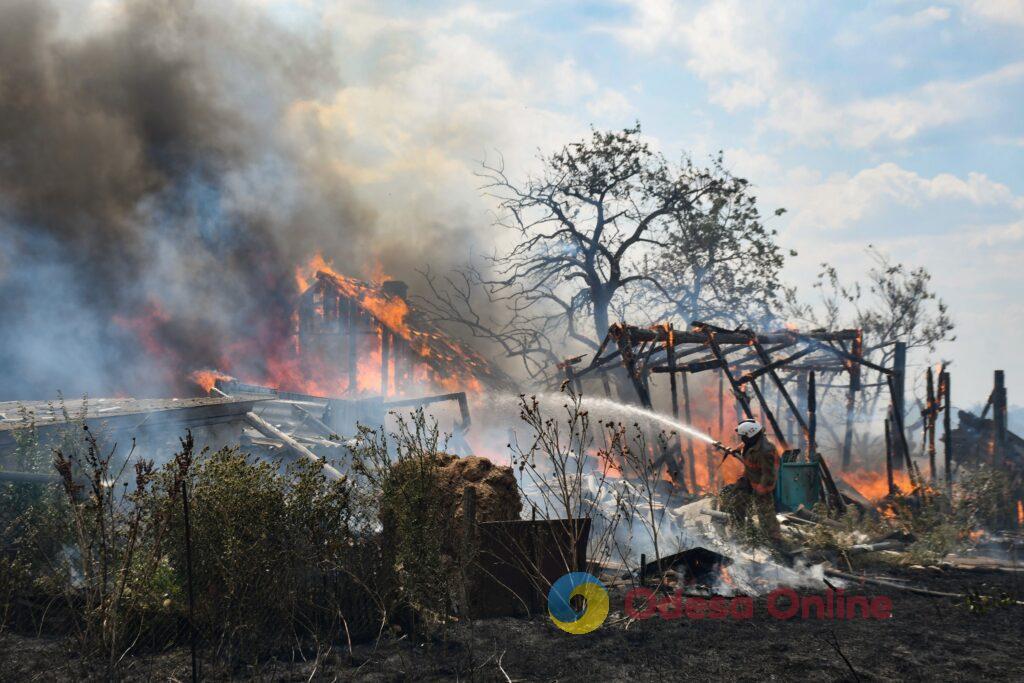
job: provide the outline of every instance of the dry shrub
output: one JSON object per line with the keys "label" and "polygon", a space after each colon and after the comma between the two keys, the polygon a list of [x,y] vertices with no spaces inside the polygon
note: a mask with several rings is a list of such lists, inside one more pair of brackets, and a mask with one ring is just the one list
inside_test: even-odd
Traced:
{"label": "dry shrub", "polygon": [[444,624],[456,596],[460,569],[453,544],[454,508],[445,498],[440,472],[448,457],[444,452],[446,444],[435,421],[428,421],[420,408],[410,418],[398,417],[396,432],[390,434],[363,426],[353,452],[353,471],[356,475],[361,498],[370,517],[368,521],[381,529],[380,548],[382,574],[378,582],[380,600],[389,616],[402,618],[408,628],[412,626],[411,614]]}

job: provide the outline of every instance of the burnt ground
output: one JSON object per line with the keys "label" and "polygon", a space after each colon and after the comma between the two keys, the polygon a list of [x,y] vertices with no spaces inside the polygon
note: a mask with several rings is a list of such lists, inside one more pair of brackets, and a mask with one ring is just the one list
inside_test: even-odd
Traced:
{"label": "burnt ground", "polygon": [[[766,599],[756,599],[753,620],[663,620],[657,617],[628,624],[621,621],[622,593],[612,597],[612,613],[605,625],[589,635],[569,635],[558,630],[547,618],[482,620],[453,627],[445,641],[416,642],[408,637],[390,636],[377,644],[362,644],[317,664],[309,662],[274,662],[228,672],[204,663],[205,679],[280,680],[319,680],[656,681],[670,678],[721,681],[799,680],[803,681],[872,680],[1024,680],[1024,606],[979,604],[927,596],[867,585],[847,588],[847,594],[886,595],[893,600],[890,620],[777,620],[768,615]],[[5,680],[78,680],[103,677],[93,669],[91,674],[59,642],[8,634],[0,638],[0,675]],[[948,570],[941,572],[901,570],[890,575],[933,590],[1024,597],[1024,573]],[[157,656],[132,658],[124,664],[122,678],[133,680],[189,680],[189,661],[187,649]]]}

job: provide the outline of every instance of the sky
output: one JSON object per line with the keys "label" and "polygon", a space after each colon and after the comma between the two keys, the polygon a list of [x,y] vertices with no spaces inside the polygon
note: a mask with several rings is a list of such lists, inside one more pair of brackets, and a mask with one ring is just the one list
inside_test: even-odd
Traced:
{"label": "sky", "polygon": [[[252,4],[289,29],[330,41],[340,86],[292,104],[295,125],[317,126],[316,144],[333,151],[333,166],[374,208],[379,230],[403,234],[419,223],[467,225],[484,235],[494,229],[475,172],[481,159],[501,155],[514,178],[535,169],[537,150],[551,151],[586,134],[589,126],[619,129],[639,120],[648,139],[671,159],[686,153],[699,160],[722,149],[728,168],[752,181],[766,216],[779,207],[788,211],[771,222],[783,246],[798,251],[784,271],[786,282],[808,289],[822,261],[833,263],[847,281],[864,277],[869,243],[906,265],[927,267],[956,324],[956,341],[944,345],[936,357],[951,361],[955,403],[965,406],[985,400],[994,368],[1006,370],[1011,402],[1021,403],[1013,388],[1024,390],[1024,356],[1018,351],[1024,335],[1024,116],[1024,0],[844,2],[615,0],[604,2],[440,2],[424,3],[261,0]],[[73,21],[102,21],[118,4],[99,0]],[[451,253],[474,248],[453,238]],[[919,371],[929,360],[911,359]]]}

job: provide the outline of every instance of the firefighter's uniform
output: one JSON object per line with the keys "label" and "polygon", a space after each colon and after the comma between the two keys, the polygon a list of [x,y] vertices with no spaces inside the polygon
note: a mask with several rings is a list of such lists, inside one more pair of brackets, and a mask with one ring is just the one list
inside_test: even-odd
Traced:
{"label": "firefighter's uniform", "polygon": [[744,524],[749,514],[749,509],[752,504],[756,511],[760,526],[774,543],[779,544],[782,540],[781,530],[776,516],[774,496],[779,460],[779,456],[775,446],[762,432],[754,442],[743,447],[742,458],[744,465],[744,474],[737,482],[724,488],[722,492],[723,506],[737,524]]}

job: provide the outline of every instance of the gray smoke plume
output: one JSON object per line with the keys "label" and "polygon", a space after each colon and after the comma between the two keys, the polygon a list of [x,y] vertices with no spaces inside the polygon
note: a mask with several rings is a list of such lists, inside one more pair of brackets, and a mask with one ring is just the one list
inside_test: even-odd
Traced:
{"label": "gray smoke plume", "polygon": [[258,376],[263,359],[285,344],[295,289],[294,268],[318,251],[359,260],[374,237],[373,217],[308,139],[301,145],[285,132],[293,103],[325,95],[337,88],[332,48],[326,36],[293,32],[245,4],[155,0],[128,1],[102,29],[76,30],[69,12],[38,0],[9,0],[0,4],[0,399],[52,397],[57,389],[69,394],[165,394],[186,391],[188,370],[222,366],[229,356]]}

